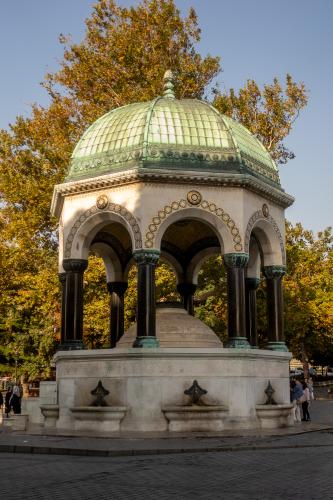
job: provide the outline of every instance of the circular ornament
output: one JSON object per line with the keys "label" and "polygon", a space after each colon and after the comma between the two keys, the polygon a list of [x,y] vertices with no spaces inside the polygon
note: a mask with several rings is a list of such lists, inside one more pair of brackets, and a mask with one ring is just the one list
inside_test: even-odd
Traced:
{"label": "circular ornament", "polygon": [[199,205],[202,199],[201,193],[195,190],[191,190],[193,191],[188,192],[187,197],[188,202],[193,205]]}
{"label": "circular ornament", "polygon": [[97,197],[96,204],[97,208],[101,210],[106,208],[108,206],[109,200],[108,202],[108,197],[105,195],[101,195]]}
{"label": "circular ornament", "polygon": [[266,219],[269,215],[269,209],[267,204],[263,204],[262,208],[262,212],[265,218],[266,216]]}

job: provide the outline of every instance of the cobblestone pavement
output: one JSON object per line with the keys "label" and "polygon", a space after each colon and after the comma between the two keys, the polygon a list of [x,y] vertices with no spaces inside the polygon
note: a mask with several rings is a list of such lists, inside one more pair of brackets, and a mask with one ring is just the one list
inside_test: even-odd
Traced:
{"label": "cobblestone pavement", "polygon": [[138,499],[143,500],[216,500],[223,499],[232,500],[245,499],[276,500],[281,499],[324,500],[333,498],[333,431],[323,431],[265,441],[265,449],[243,450],[171,455],[159,455],[111,458],[15,454],[0,454],[1,479],[0,486],[1,498],[8,500],[134,500]]}

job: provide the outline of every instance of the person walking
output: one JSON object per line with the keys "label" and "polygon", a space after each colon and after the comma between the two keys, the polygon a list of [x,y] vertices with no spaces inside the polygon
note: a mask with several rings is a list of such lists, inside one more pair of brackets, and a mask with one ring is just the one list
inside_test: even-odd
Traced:
{"label": "person walking", "polygon": [[310,391],[307,384],[305,380],[302,383],[303,388],[303,392],[305,400],[302,403],[302,410],[303,416],[302,421],[310,421],[309,407],[311,398]]}

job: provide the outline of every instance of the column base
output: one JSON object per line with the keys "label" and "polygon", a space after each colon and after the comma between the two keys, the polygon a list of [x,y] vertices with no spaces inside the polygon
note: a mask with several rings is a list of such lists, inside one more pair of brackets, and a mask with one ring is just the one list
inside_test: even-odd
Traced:
{"label": "column base", "polygon": [[289,352],[288,348],[285,343],[286,342],[268,342],[267,347],[267,349],[275,351],[285,352]]}
{"label": "column base", "polygon": [[251,349],[251,347],[246,337],[230,337],[227,341],[224,347],[229,348],[249,349]]}
{"label": "column base", "polygon": [[160,344],[159,340],[154,336],[146,336],[142,337],[136,337],[135,342],[134,340],[133,347],[136,348],[157,348],[161,345]]}
{"label": "column base", "polygon": [[65,351],[76,350],[81,350],[85,349],[85,347],[82,340],[72,340],[70,341],[66,341],[63,343],[58,345],[57,347],[57,351],[61,350]]}

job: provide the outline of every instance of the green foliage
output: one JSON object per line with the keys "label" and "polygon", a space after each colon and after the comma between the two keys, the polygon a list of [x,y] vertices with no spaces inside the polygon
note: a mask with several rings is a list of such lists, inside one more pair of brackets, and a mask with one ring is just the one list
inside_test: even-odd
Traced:
{"label": "green foliage", "polygon": [[293,227],[289,222],[286,235],[288,271],[284,279],[285,293],[285,322],[286,338],[294,355],[303,361],[307,359],[315,364],[328,364],[333,362],[333,237],[331,227],[314,236],[313,232],[304,229],[300,223]]}
{"label": "green foliage", "polygon": [[290,75],[286,75],[286,82],[285,89],[283,89],[278,79],[274,78],[273,83],[264,85],[262,90],[254,80],[248,80],[245,86],[238,91],[238,94],[232,89],[223,94],[217,88],[215,91],[215,98],[213,104],[220,112],[228,115],[240,122],[252,132],[262,142],[273,158],[279,163],[286,163],[289,159],[293,159],[295,156],[293,152],[287,149],[283,142],[290,132],[293,124],[299,114],[300,110],[306,106],[307,102],[307,92],[303,83],[295,83]]}
{"label": "green foliage", "polygon": [[195,315],[213,329],[223,342],[227,337],[227,296],[226,275],[221,256],[208,258],[203,264],[198,277],[198,288],[195,297]]}

